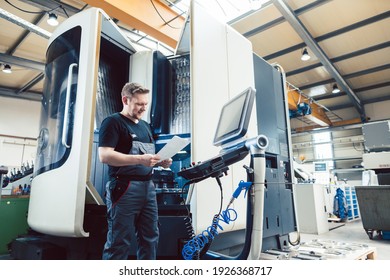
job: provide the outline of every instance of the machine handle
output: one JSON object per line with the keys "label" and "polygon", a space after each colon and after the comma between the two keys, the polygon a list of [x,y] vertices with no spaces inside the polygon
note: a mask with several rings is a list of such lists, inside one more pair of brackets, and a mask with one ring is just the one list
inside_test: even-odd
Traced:
{"label": "machine handle", "polygon": [[68,78],[67,85],[65,106],[64,117],[64,121],[62,135],[62,143],[66,148],[70,148],[70,144],[69,146],[67,142],[68,130],[69,108],[70,96],[72,81],[72,76],[73,68],[78,66],[77,65],[76,63],[73,63],[69,66],[68,71]]}

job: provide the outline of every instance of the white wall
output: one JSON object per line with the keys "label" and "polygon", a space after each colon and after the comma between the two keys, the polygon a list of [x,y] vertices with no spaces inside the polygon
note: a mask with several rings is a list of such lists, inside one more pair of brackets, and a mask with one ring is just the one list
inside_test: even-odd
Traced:
{"label": "white wall", "polygon": [[384,101],[375,103],[371,103],[364,106],[365,107],[365,111],[367,116],[370,117],[370,121],[375,121],[379,120],[390,119],[390,109],[389,111],[390,105],[390,100],[386,100],[388,101]]}
{"label": "white wall", "polygon": [[24,163],[29,162],[30,165],[35,158],[36,147],[37,143],[36,139],[39,133],[40,108],[41,102],[4,97],[0,97],[0,164],[8,167],[9,169],[14,168],[19,168]]}
{"label": "white wall", "polygon": [[40,102],[27,100],[15,99],[17,98],[0,97],[0,134],[14,136],[32,138],[38,138],[39,132],[40,110],[41,106]]}

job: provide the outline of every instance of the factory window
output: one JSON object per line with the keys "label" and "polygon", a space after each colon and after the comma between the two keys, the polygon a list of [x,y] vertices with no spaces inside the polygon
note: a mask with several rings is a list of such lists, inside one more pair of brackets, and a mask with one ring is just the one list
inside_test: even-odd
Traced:
{"label": "factory window", "polygon": [[317,133],[312,135],[312,137],[314,145],[314,158],[317,160],[321,160],[327,162],[330,169],[333,169],[334,165],[334,161],[332,160],[334,155],[333,152],[333,146],[330,132],[324,132],[320,133]]}
{"label": "factory window", "polygon": [[48,48],[46,56],[45,81],[43,91],[40,127],[40,131],[38,139],[38,145],[36,162],[35,167],[35,176],[37,175],[57,168],[64,164],[70,153],[73,136],[74,114],[75,110],[77,87],[77,66],[79,62],[81,39],[81,27],[78,26],[71,29],[59,36],[52,42]]}

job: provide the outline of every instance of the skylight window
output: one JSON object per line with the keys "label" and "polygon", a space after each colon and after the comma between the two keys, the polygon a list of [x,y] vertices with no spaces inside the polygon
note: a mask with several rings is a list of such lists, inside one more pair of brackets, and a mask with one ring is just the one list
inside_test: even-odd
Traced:
{"label": "skylight window", "polygon": [[332,141],[330,132],[325,132],[321,133],[313,134],[313,142],[315,143],[314,150],[314,158],[317,160],[327,159],[328,166],[331,168],[335,167],[334,166],[334,161],[328,159],[332,159],[334,155],[333,152],[333,144],[330,142]]}

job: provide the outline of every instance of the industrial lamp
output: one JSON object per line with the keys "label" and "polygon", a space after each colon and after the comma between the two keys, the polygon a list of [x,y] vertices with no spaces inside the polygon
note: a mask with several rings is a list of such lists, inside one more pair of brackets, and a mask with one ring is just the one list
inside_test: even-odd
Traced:
{"label": "industrial lamp", "polygon": [[306,61],[310,59],[311,58],[306,48],[305,47],[302,53],[301,59],[302,61]]}
{"label": "industrial lamp", "polygon": [[2,70],[4,73],[11,74],[12,72],[11,66],[9,64],[5,64],[3,70]]}
{"label": "industrial lamp", "polygon": [[58,24],[57,15],[53,13],[49,13],[48,20],[47,18],[47,23],[52,26],[57,26]]}
{"label": "industrial lamp", "polygon": [[334,84],[333,86],[332,93],[339,93],[340,91],[340,90],[337,85],[338,84]]}

